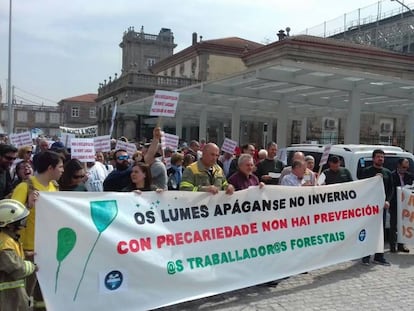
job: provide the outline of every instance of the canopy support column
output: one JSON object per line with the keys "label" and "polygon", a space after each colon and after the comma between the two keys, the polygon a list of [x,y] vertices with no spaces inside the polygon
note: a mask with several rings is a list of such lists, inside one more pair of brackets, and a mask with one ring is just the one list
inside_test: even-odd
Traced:
{"label": "canopy support column", "polygon": [[236,103],[233,107],[232,111],[231,132],[231,139],[238,142],[239,144],[240,136],[240,106],[237,104]]}
{"label": "canopy support column", "polygon": [[289,114],[288,105],[288,101],[284,98],[282,98],[279,103],[278,115],[277,120],[277,140],[278,148],[282,148],[287,147],[287,133]]}
{"label": "canopy support column", "polygon": [[360,92],[356,90],[352,90],[350,93],[348,114],[347,115],[345,128],[344,139],[344,144],[360,144],[360,121],[361,113],[360,96]]}

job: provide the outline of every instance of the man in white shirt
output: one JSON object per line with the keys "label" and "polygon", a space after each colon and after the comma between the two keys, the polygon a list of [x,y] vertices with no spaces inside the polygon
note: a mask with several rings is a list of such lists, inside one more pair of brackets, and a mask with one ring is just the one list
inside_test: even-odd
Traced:
{"label": "man in white shirt", "polygon": [[292,167],[291,171],[288,175],[284,176],[281,182],[281,185],[294,186],[305,186],[309,184],[310,183],[309,181],[305,181],[304,177],[306,172],[307,166],[305,161],[299,160],[295,160],[292,165]]}
{"label": "man in white shirt", "polygon": [[88,162],[87,165],[87,174],[88,178],[85,183],[85,188],[86,186],[87,191],[98,192],[102,192],[103,190],[103,182],[108,175],[109,173],[105,166],[105,165],[98,161],[94,161],[96,162]]}

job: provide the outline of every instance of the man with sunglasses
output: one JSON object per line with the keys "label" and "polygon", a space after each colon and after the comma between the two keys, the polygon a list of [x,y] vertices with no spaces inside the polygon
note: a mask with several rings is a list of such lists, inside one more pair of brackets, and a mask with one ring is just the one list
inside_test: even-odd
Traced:
{"label": "man with sunglasses", "polygon": [[115,167],[113,171],[106,177],[104,181],[103,186],[104,191],[112,191],[117,192],[122,191],[122,189],[128,186],[130,182],[130,178],[129,178],[131,171],[130,158],[126,150],[122,149],[118,149],[113,155],[115,162]]}
{"label": "man with sunglasses", "polygon": [[12,145],[5,144],[1,144],[0,147],[0,199],[3,199],[12,192],[12,180],[10,172],[10,168],[17,157],[18,149]]}

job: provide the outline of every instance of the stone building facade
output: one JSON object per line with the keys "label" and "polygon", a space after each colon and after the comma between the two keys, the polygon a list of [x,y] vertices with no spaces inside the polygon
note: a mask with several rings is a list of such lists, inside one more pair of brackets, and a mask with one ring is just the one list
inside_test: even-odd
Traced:
{"label": "stone building facade", "polygon": [[[46,135],[51,137],[59,134],[59,127],[62,123],[61,108],[58,106],[33,105],[13,104],[14,126],[13,133],[19,133],[29,131],[33,129],[39,129]],[[0,125],[4,132],[3,134],[7,133],[9,116],[8,115],[8,104],[2,102],[0,112]]]}
{"label": "stone building facade", "polygon": [[[170,29],[162,28],[158,35],[145,33],[143,27],[137,33],[133,27],[129,27],[124,33],[122,41],[119,46],[122,48],[122,68],[120,76],[116,75],[110,78],[99,85],[97,103],[98,131],[99,135],[108,135],[111,127],[112,117],[115,107],[134,100],[152,95],[157,89],[166,90],[171,90],[187,86],[197,82],[195,79],[166,76],[159,76],[152,74],[149,70],[150,67],[163,59],[173,55],[173,50],[176,46],[173,35]],[[112,137],[117,137],[124,136],[130,139],[141,140],[152,135],[151,127],[147,124],[152,120],[145,115],[132,115],[116,113],[113,129]]]}
{"label": "stone building facade", "polygon": [[96,101],[97,94],[85,94],[77,96],[64,99],[58,102],[58,106],[62,114],[61,125],[65,127],[78,128],[83,127],[92,126],[97,124]]}

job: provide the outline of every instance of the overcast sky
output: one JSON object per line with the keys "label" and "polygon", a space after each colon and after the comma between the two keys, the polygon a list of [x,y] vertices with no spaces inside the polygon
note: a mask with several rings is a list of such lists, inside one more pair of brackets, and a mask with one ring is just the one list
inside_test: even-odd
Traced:
{"label": "overcast sky", "polygon": [[[197,32],[205,40],[236,36],[261,43],[276,41],[276,32],[289,26],[293,35],[318,26],[319,33],[323,33],[323,21],[329,21],[330,30],[343,26],[344,14],[349,12],[347,20],[358,19],[357,9],[361,7],[361,17],[377,13],[378,1],[370,0],[180,0],[36,0],[13,0],[12,23],[12,84],[16,86],[16,95],[40,103],[51,104],[51,102],[30,95],[30,93],[56,102],[62,99],[87,93],[97,93],[98,84],[116,73],[120,74],[121,64],[121,50],[119,46],[124,30],[133,25],[138,32],[143,25],[145,33],[158,34],[161,28],[170,28],[174,34],[177,52],[189,46],[193,32]],[[0,4],[0,85],[3,90],[3,103],[6,99],[8,68],[8,44],[9,0],[2,0]],[[396,2],[382,1],[380,10],[385,12],[402,7]]]}

